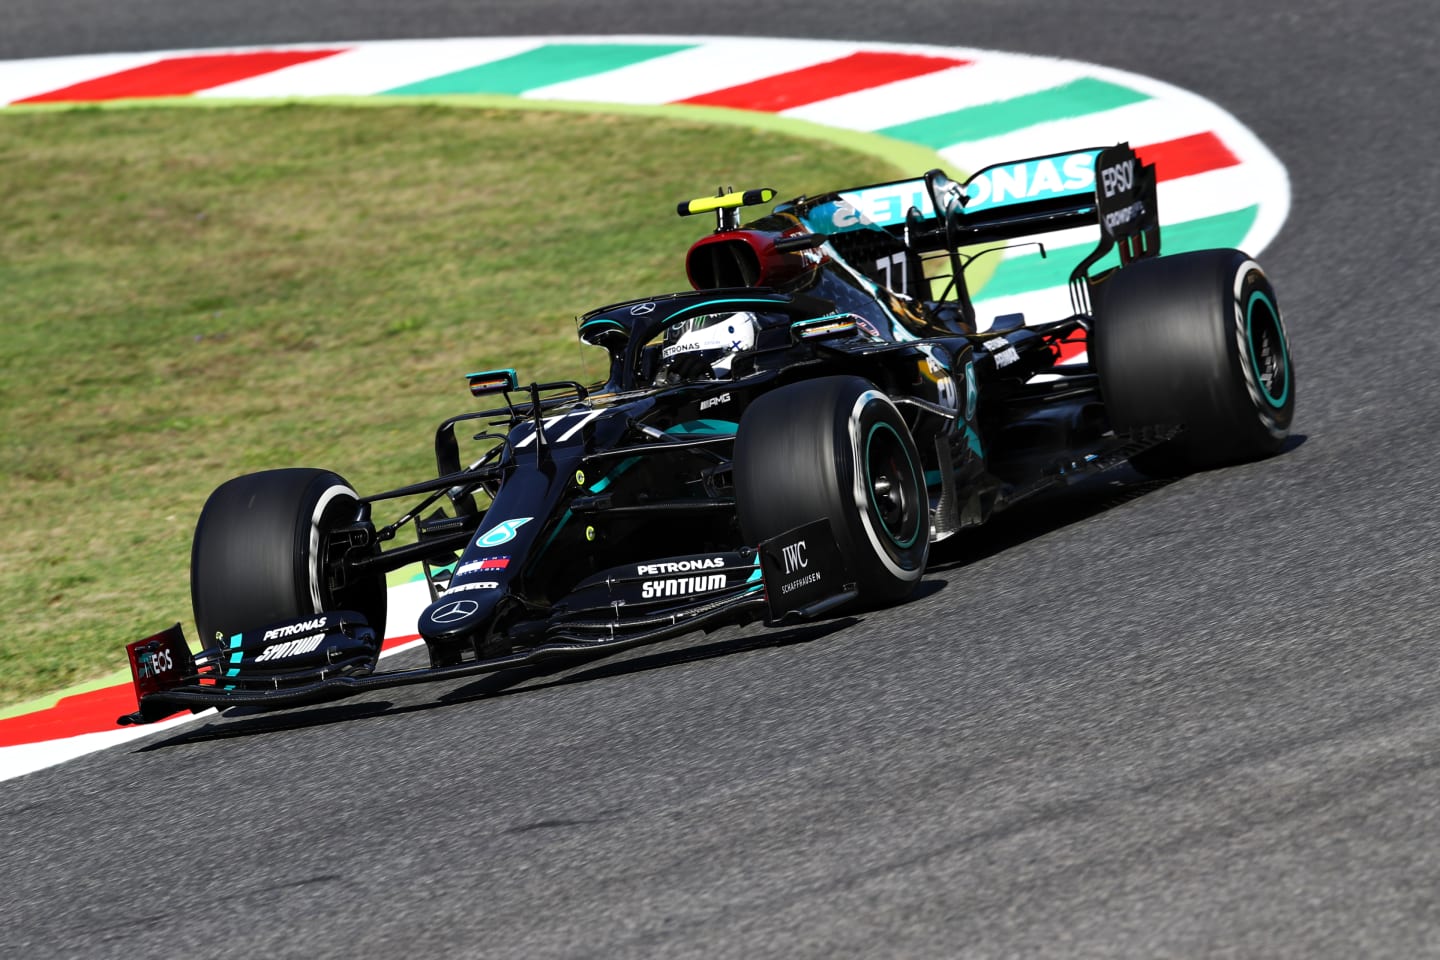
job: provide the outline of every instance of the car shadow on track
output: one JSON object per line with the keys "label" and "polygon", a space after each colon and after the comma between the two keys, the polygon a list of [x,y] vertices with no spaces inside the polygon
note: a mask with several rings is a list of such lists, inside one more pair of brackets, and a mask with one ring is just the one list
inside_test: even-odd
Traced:
{"label": "car shadow on track", "polygon": [[[966,531],[933,548],[928,569],[934,572],[942,572],[983,560],[1070,525],[1081,522],[1164,489],[1186,477],[1153,478],[1140,473],[1126,463],[1097,474],[1085,477],[1071,486],[1044,493],[990,519],[978,532]],[[1281,459],[1307,441],[1307,435],[1292,433],[1276,456]]]}
{"label": "car shadow on track", "polygon": [[190,727],[176,735],[135,748],[140,753],[205,742],[427,711],[482,700],[622,676],[767,649],[810,643],[850,628],[860,621],[853,616],[790,627],[766,630],[755,623],[744,628],[747,633],[707,643],[685,645],[686,636],[666,642],[678,646],[650,649],[636,656],[635,651],[589,652],[528,667],[520,667],[489,674],[424,702],[397,704],[389,700],[359,699],[280,711],[244,713],[239,708],[198,728]]}
{"label": "car shadow on track", "polygon": [[1116,467],[1098,476],[1086,478],[1067,488],[1040,494],[1010,510],[995,515],[980,528],[963,532],[933,547],[928,570],[942,572],[977,562],[1010,550],[1027,542],[1104,513],[1123,504],[1135,501],[1165,488],[1181,478],[1154,479],[1146,477],[1127,467]]}

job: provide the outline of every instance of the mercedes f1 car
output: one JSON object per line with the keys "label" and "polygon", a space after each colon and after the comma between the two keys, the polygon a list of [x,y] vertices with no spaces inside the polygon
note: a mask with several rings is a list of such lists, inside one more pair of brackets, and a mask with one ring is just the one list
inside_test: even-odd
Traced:
{"label": "mercedes f1 car", "polygon": [[[188,708],[301,705],[382,687],[495,671],[541,660],[652,642],[702,628],[758,620],[771,624],[904,600],[924,575],[931,547],[1049,488],[1126,461],[1147,474],[1201,469],[1276,454],[1286,438],[1296,398],[1292,365],[1275,291],[1255,260],[1233,249],[1161,256],[1154,170],[1124,144],[995,165],[957,183],[942,173],[793,199],[742,225],[741,209],[774,200],[772,189],[726,192],[679,205],[681,215],[714,212],[716,228],[691,246],[685,263],[693,290],[638,298],[591,311],[578,320],[578,337],[609,357],[605,382],[523,382],[511,368],[469,374],[469,389],[484,407],[447,418],[435,432],[436,477],[366,496],[326,469],[282,469],[241,476],[218,487],[203,508],[192,547],[192,601],[204,651],[193,655],[178,626],[128,646],[139,704],[121,723],[146,723]],[[1099,234],[1094,249],[1070,271],[1067,315],[977,317],[966,274],[980,256],[1029,238],[1084,227]],[[422,564],[432,600],[417,620],[429,666],[405,670],[377,669],[387,610],[386,573]],[[1081,340],[1086,361],[1063,362]]]}

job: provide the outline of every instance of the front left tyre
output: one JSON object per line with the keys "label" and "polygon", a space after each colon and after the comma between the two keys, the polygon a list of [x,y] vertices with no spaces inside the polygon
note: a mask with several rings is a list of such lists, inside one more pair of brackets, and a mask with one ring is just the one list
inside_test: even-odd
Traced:
{"label": "front left tyre", "polygon": [[306,468],[266,471],[237,477],[216,488],[202,510],[192,543],[191,580],[193,612],[203,645],[209,646],[237,633],[287,619],[303,617],[329,610],[354,610],[364,615],[379,637],[384,635],[388,593],[383,572],[348,578],[343,585],[335,585],[326,569],[335,530],[354,521],[359,501],[357,493],[343,478],[330,471]]}

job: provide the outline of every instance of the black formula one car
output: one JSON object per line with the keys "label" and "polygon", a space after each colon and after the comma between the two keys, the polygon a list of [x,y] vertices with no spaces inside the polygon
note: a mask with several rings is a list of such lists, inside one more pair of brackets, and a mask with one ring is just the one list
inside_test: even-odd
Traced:
{"label": "black formula one car", "polygon": [[[742,227],[739,209],[774,199],[768,188],[681,203],[681,215],[714,212],[717,227],[688,250],[690,290],[608,305],[579,318],[579,338],[608,352],[607,381],[524,383],[509,368],[470,374],[470,390],[488,408],[448,418],[435,432],[436,478],[364,497],[332,471],[276,469],[227,481],[208,498],[195,531],[191,572],[194,615],[206,649],[192,656],[178,626],[128,646],[140,708],[120,723],[149,722],[187,708],[302,705],[381,687],[501,670],[551,657],[644,644],[702,628],[761,619],[770,624],[903,600],[923,577],[931,547],[1044,490],[1127,460],[1144,473],[1173,473],[1253,459],[1279,452],[1291,422],[1296,389],[1280,311],[1269,280],[1250,256],[1230,249],[1161,257],[1154,172],[1124,144],[996,165],[958,184],[941,173],[791,200]],[[1069,273],[1071,312],[1055,319],[998,316],[979,331],[965,272],[981,251],[1084,225],[1098,231],[1096,248]],[[422,563],[432,595],[418,622],[428,668],[376,671],[387,611],[386,573]],[[1065,343],[1087,343],[1087,363],[1059,363]],[[1002,175],[1031,184],[1023,197],[993,188]],[[398,518],[380,521],[377,506],[403,501]]]}

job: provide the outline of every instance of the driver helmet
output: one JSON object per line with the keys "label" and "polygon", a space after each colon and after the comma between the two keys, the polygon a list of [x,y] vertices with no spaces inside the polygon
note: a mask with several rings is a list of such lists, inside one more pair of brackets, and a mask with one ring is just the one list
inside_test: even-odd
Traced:
{"label": "driver helmet", "polygon": [[730,377],[731,364],[736,354],[754,347],[758,325],[756,315],[747,311],[730,313],[702,315],[674,325],[667,329],[661,359],[667,368],[674,369],[678,362],[690,367],[698,361],[708,363],[713,376],[718,379]]}

